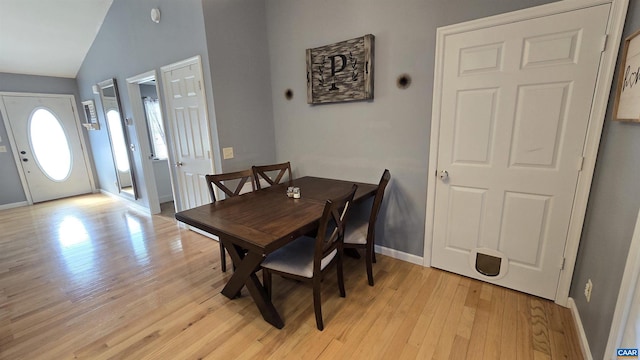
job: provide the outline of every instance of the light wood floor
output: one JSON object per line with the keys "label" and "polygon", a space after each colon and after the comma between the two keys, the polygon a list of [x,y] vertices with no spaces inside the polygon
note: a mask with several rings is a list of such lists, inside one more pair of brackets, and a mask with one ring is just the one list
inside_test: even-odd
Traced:
{"label": "light wood floor", "polygon": [[240,299],[230,300],[219,293],[229,275],[220,272],[217,242],[181,228],[170,218],[142,214],[118,200],[97,194],[0,211],[0,359],[233,359],[238,358],[307,359],[577,359],[582,358],[569,311],[551,302],[434,269],[421,267],[380,255],[374,267],[376,287],[368,287],[363,261],[347,258],[345,264],[346,298],[340,298],[334,277],[326,279],[323,288],[324,332],[316,330],[310,287],[274,277],[274,303],[286,323],[282,330],[275,329],[263,320],[245,289]]}

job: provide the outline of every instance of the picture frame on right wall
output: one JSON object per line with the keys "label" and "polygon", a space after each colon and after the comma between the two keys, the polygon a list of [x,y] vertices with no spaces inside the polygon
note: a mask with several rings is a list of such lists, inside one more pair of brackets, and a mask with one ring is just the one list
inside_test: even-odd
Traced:
{"label": "picture frame on right wall", "polygon": [[625,39],[621,65],[619,69],[618,80],[614,110],[614,119],[619,121],[640,122],[640,29]]}

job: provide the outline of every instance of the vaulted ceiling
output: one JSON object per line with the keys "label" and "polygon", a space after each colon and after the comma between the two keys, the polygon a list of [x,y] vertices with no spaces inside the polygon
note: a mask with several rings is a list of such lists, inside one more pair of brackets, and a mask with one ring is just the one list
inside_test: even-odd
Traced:
{"label": "vaulted ceiling", "polygon": [[0,72],[74,78],[78,71],[99,30],[113,0],[0,0]]}

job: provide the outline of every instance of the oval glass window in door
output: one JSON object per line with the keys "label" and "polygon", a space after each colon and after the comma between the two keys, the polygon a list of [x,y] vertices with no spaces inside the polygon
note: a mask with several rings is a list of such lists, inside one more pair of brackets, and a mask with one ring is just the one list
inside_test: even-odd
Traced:
{"label": "oval glass window in door", "polygon": [[32,113],[29,124],[29,139],[36,162],[46,176],[55,181],[62,181],[66,179],[71,172],[71,167],[72,161],[70,148],[67,137],[61,124],[57,117],[51,111],[41,108]]}

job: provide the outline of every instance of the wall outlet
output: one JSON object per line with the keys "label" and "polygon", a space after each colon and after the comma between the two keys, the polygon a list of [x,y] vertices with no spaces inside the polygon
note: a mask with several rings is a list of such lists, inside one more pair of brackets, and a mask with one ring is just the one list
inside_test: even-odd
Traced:
{"label": "wall outlet", "polygon": [[227,147],[222,149],[223,151],[223,159],[230,159],[234,158],[233,147]]}
{"label": "wall outlet", "polygon": [[591,302],[590,301],[592,290],[593,284],[590,278],[588,280],[585,286],[584,293],[587,302]]}
{"label": "wall outlet", "polygon": [[8,151],[7,150],[6,146],[0,146],[0,153],[4,153]]}

